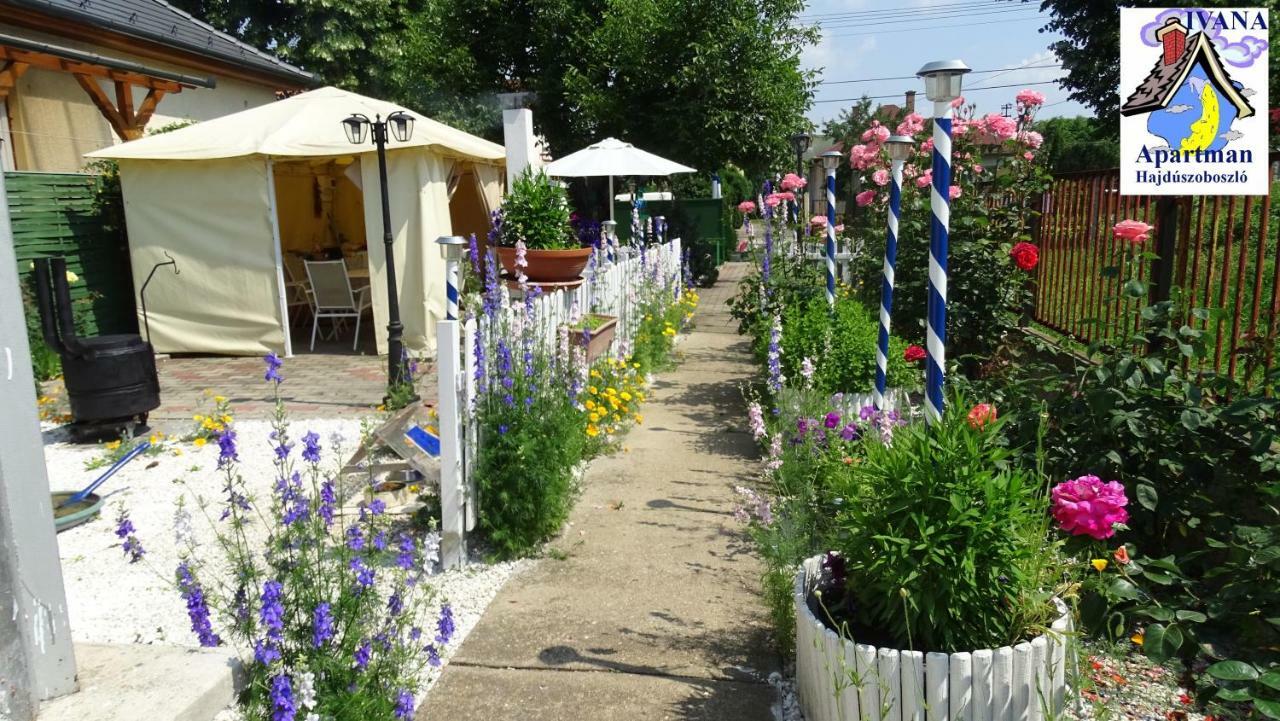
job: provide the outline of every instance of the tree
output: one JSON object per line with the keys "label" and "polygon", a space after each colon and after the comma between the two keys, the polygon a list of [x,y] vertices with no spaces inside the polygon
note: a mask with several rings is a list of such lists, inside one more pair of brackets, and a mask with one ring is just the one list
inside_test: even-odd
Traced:
{"label": "tree", "polygon": [[[1061,84],[1070,91],[1071,98],[1093,109],[1099,120],[1117,136],[1119,127],[1119,31],[1118,12],[1120,7],[1145,7],[1154,4],[1147,0],[1042,0],[1040,9],[1051,13],[1051,19],[1041,32],[1057,31],[1066,37],[1049,45],[1062,62],[1066,75]],[[1261,0],[1252,5],[1271,8],[1270,44],[1273,49],[1280,40],[1280,31],[1274,21],[1280,0]],[[1240,4],[1232,0],[1204,0],[1195,7],[1236,7]],[[1273,61],[1270,65],[1270,88],[1280,87],[1280,64]]]}
{"label": "tree", "polygon": [[[868,127],[877,109],[872,109],[872,100],[865,95],[833,118],[823,124],[822,133],[831,139],[832,144],[839,144],[846,156],[851,147],[861,142],[861,135]],[[837,169],[837,188],[845,199],[851,214],[857,212],[857,207],[851,200],[861,188],[860,179],[852,170],[847,162],[841,162]]]}
{"label": "tree", "polygon": [[421,10],[423,0],[273,0],[170,0],[173,5],[227,33],[318,75],[322,82],[373,95],[381,95],[389,88],[392,68],[399,59],[402,38],[406,37],[410,19]]}
{"label": "tree", "polygon": [[800,69],[800,49],[815,38],[812,30],[799,27],[796,17],[804,5],[800,0],[478,0],[468,4],[430,0],[428,12],[440,18],[435,27],[442,47],[455,50],[457,59],[438,51],[434,57],[413,58],[412,72],[443,77],[453,95],[464,98],[505,91],[536,92],[534,121],[557,155],[611,135],[706,172],[731,162],[755,174],[787,158],[790,134],[801,125],[812,94],[813,76]]}
{"label": "tree", "polygon": [[1093,118],[1064,118],[1058,117],[1035,122],[1035,129],[1043,135],[1045,141],[1038,152],[1050,171],[1056,173],[1083,170],[1116,168],[1119,164],[1119,146],[1113,129]]}

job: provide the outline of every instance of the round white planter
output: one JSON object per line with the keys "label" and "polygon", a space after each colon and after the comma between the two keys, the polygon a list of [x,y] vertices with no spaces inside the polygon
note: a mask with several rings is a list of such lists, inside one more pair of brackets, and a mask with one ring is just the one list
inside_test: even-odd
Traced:
{"label": "round white planter", "polygon": [[879,648],[840,636],[825,626],[811,611],[806,600],[821,573],[821,555],[806,560],[795,578],[794,598],[797,654],[796,669],[798,699],[807,721],[1047,721],[1058,718],[1064,707],[1066,686],[1065,669],[1071,621],[1065,605],[1054,599],[1062,614],[1046,634],[1012,646],[946,654]]}

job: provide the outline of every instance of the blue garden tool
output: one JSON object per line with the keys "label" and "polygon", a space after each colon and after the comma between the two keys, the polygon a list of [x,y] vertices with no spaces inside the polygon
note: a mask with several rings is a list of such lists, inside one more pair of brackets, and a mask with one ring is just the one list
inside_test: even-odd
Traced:
{"label": "blue garden tool", "polygon": [[59,503],[55,509],[78,503],[87,497],[120,469],[152,446],[148,440],[143,440],[96,479],[87,487]]}

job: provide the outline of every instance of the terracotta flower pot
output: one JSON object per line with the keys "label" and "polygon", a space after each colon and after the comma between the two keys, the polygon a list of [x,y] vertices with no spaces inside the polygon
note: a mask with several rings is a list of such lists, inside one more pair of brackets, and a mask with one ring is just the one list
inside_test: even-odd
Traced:
{"label": "terracotta flower pot", "polygon": [[[567,282],[579,279],[590,258],[593,248],[583,247],[571,249],[539,250],[530,249],[526,251],[527,266],[524,270],[530,281],[536,283],[546,283]],[[505,272],[513,277],[516,273],[515,261],[516,251],[515,247],[496,247],[497,252]]]}
{"label": "terracotta flower pot", "polygon": [[589,329],[583,324],[570,327],[571,342],[580,342],[585,332],[587,336],[586,359],[588,365],[607,352],[613,341],[616,333],[617,317],[599,314],[589,314],[593,317],[598,318],[603,321],[593,329]]}

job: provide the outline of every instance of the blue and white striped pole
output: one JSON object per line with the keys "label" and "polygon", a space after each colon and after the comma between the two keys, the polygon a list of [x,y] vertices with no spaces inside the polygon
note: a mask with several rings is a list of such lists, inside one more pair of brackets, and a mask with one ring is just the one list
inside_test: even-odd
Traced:
{"label": "blue and white striped pole", "polygon": [[460,262],[463,250],[468,242],[464,238],[457,236],[445,236],[437,239],[446,262],[446,320],[451,321],[457,320],[459,313],[460,278],[459,273]]}
{"label": "blue and white striped pole", "polygon": [[874,406],[878,410],[884,410],[887,385],[887,367],[892,309],[903,172],[903,164],[912,152],[912,139],[908,136],[893,135],[885,143],[891,162],[891,181],[887,219],[887,230],[883,270],[879,334],[876,358],[876,380],[873,395]]}
{"label": "blue and white striped pole", "polygon": [[934,104],[931,206],[932,213],[928,276],[928,300],[926,322],[926,400],[925,415],[927,424],[940,422],[944,410],[945,352],[947,309],[947,269],[951,172],[951,101],[960,97],[961,77],[970,70],[961,60],[928,62],[917,74],[926,80],[926,95]]}
{"label": "blue and white striped pole", "polygon": [[839,151],[827,151],[822,155],[823,165],[826,172],[826,195],[827,213],[825,255],[826,277],[826,297],[830,308],[834,311],[836,296],[835,292],[836,286],[836,198],[835,193],[836,173],[839,163],[843,156]]}

